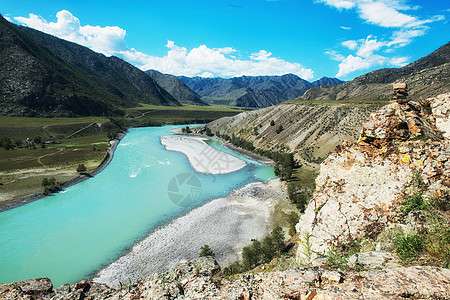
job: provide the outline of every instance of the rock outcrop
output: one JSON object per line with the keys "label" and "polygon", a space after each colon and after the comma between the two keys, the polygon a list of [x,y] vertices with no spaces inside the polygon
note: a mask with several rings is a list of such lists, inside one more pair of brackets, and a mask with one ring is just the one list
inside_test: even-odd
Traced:
{"label": "rock outcrop", "polygon": [[381,233],[389,228],[402,227],[398,219],[399,207],[405,198],[415,193],[414,187],[415,181],[420,180],[424,186],[424,197],[438,197],[448,192],[450,185],[450,141],[444,137],[449,135],[440,131],[448,128],[450,93],[418,103],[412,102],[403,104],[393,103],[382,108],[372,114],[369,121],[363,125],[361,137],[358,143],[347,142],[340,146],[321,165],[320,175],[316,179],[317,190],[296,227],[297,231],[309,236],[309,245],[299,245],[298,256],[299,262],[307,264],[323,264],[323,259],[334,247],[356,240],[367,239],[377,243]]}
{"label": "rock outcrop", "polygon": [[368,271],[364,273],[350,272],[340,272],[329,270],[305,269],[293,269],[285,271],[276,271],[241,275],[232,281],[214,276],[220,268],[212,258],[202,258],[186,263],[182,263],[176,266],[169,272],[162,274],[156,274],[138,282],[130,284],[124,284],[114,289],[102,284],[95,283],[88,281],[82,281],[72,285],[67,284],[53,290],[51,286],[51,281],[47,278],[31,280],[12,284],[0,285],[0,299],[45,299],[62,300],[95,299],[129,299],[243,299],[399,299],[403,298],[422,299],[448,299],[450,295],[450,270],[433,267],[403,267],[395,265],[387,269]]}

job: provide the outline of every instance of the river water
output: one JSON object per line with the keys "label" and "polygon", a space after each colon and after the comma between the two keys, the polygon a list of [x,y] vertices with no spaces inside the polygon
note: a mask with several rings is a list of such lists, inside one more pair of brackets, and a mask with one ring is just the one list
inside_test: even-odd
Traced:
{"label": "river water", "polygon": [[[165,126],[131,129],[118,145],[111,163],[95,177],[68,188],[61,192],[4,212],[0,212],[0,284],[40,277],[49,277],[55,286],[91,277],[93,273],[115,260],[129,250],[131,246],[159,227],[185,214],[189,211],[213,199],[225,196],[233,190],[240,188],[251,182],[267,180],[274,177],[273,169],[222,147],[216,140],[209,141],[211,146],[245,160],[248,165],[242,169],[225,175],[212,175],[196,173],[189,163],[185,155],[174,151],[167,151],[160,143],[159,136],[172,134],[169,130],[182,126]],[[177,205],[173,194],[185,192],[173,190],[175,181],[193,175],[196,194],[190,202]]]}

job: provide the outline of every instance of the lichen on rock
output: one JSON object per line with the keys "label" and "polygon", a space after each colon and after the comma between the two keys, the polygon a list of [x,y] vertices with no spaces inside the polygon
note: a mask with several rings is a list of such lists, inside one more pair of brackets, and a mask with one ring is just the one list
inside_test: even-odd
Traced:
{"label": "lichen on rock", "polygon": [[[423,196],[434,198],[450,188],[450,144],[446,134],[441,132],[449,124],[450,108],[450,93],[420,102],[393,103],[381,108],[370,116],[370,120],[364,124],[359,143],[346,142],[338,147],[321,165],[321,171],[316,180],[317,189],[305,212],[296,226],[297,231],[310,234],[312,260],[319,264],[324,261],[319,258],[324,256],[337,245],[341,245],[353,240],[368,239],[376,242],[381,232],[397,223],[398,209],[404,198],[415,193],[415,179],[418,175],[423,186]],[[301,244],[298,249],[297,256],[300,263],[304,260],[305,245]]]}

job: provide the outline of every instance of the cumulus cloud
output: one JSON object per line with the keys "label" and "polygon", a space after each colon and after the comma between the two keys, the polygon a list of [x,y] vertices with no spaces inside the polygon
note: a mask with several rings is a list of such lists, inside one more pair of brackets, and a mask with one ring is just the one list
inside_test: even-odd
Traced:
{"label": "cumulus cloud", "polygon": [[166,46],[168,50],[167,54],[162,57],[157,57],[145,54],[134,49],[120,53],[123,57],[143,70],[154,69],[158,70],[164,73],[187,76],[197,76],[208,77],[219,76],[223,77],[269,75],[282,75],[288,73],[293,73],[305,79],[309,79],[313,78],[313,71],[304,67],[297,63],[291,63],[281,59],[272,56],[270,52],[263,50],[251,54],[248,59],[237,59],[229,54],[236,52],[237,50],[230,47],[222,48],[210,48],[205,45],[201,45],[188,51],[188,48],[177,46],[174,42],[169,40]]}
{"label": "cumulus cloud", "polygon": [[345,58],[346,57],[334,50],[330,50],[325,52],[332,60],[339,61],[343,61]]}
{"label": "cumulus cloud", "polygon": [[348,40],[341,43],[341,44],[351,50],[355,50],[358,45],[357,41],[353,40]]}
{"label": "cumulus cloud", "polygon": [[327,4],[327,5],[335,7],[339,9],[348,9],[352,8],[356,5],[355,2],[356,1],[348,0],[320,0],[316,2],[321,2]]}
{"label": "cumulus cloud", "polygon": [[[413,42],[414,38],[425,35],[429,28],[426,24],[435,22],[445,20],[445,16],[437,15],[427,19],[423,19],[413,15],[409,12],[419,10],[421,6],[411,6],[404,0],[318,0],[317,2],[323,3],[341,10],[354,10],[364,22],[372,25],[394,30],[389,38],[378,40],[375,36],[369,35],[364,39],[352,40],[348,40],[341,43],[343,47],[354,52],[346,56],[336,51],[326,51],[330,58],[340,62],[337,77],[344,77],[356,71],[368,69],[377,66],[393,66],[400,67],[406,65],[409,59],[408,57],[387,57],[385,54],[395,52],[396,48],[403,47]],[[384,51],[383,56],[376,52]]]}
{"label": "cumulus cloud", "polygon": [[331,59],[342,62],[339,65],[339,70],[335,77],[344,77],[356,71],[368,69],[377,66],[382,66],[386,65],[394,67],[401,67],[407,64],[409,57],[393,57],[391,58],[375,53],[385,48],[387,53],[391,42],[380,41],[375,37],[370,35],[365,39],[351,40],[340,43],[350,50],[354,50],[356,55],[351,54],[346,57],[338,52],[336,51],[326,51],[326,54],[330,55]]}
{"label": "cumulus cloud", "polygon": [[22,24],[69,41],[80,44],[100,53],[110,56],[126,47],[125,40],[126,31],[116,26],[108,26],[104,27],[87,25],[85,26],[81,26],[79,19],[74,16],[67,10],[61,10],[56,14],[57,20],[56,22],[48,22],[44,19],[34,14],[29,14],[29,17],[15,17],[14,19]]}
{"label": "cumulus cloud", "polygon": [[33,13],[26,17],[15,17],[14,19],[22,24],[69,41],[77,43],[108,56],[115,55],[121,57],[142,70],[155,69],[162,72],[177,75],[211,77],[215,76],[228,77],[247,75],[282,75],[288,73],[293,73],[305,79],[313,79],[313,71],[303,67],[300,63],[290,62],[273,56],[271,52],[262,50],[253,53],[247,58],[239,59],[239,51],[231,47],[213,48],[203,45],[190,49],[176,45],[174,41],[168,40],[166,47],[168,48],[167,54],[161,57],[149,55],[132,48],[128,48],[125,41],[126,31],[118,26],[107,26],[103,27],[87,25],[82,26],[80,20],[66,10],[61,10],[56,14],[57,22],[49,22]]}

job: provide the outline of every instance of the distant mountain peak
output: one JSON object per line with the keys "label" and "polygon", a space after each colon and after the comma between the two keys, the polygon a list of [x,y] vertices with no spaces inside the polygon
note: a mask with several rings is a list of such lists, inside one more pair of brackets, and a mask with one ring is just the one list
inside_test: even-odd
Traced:
{"label": "distant mountain peak", "polygon": [[[183,76],[177,77],[181,80],[190,88],[203,98],[203,100],[209,103],[233,105],[245,107],[265,107],[281,103],[287,100],[294,99],[300,96],[306,91],[315,85],[305,80],[294,74],[283,74],[285,75],[267,76],[269,75],[259,76],[244,76],[229,78],[209,78],[195,77],[191,78]],[[319,81],[317,86],[330,85],[334,85],[342,83],[339,79],[332,79]]]}

